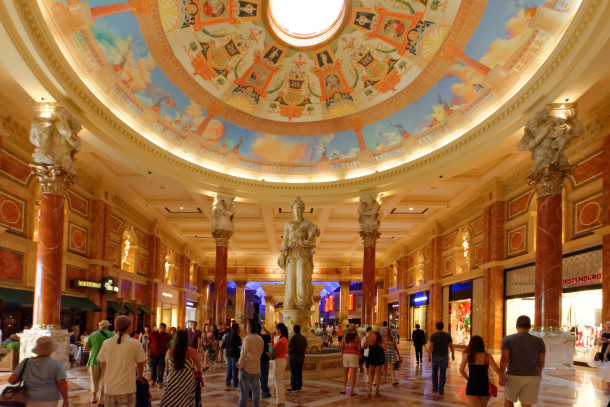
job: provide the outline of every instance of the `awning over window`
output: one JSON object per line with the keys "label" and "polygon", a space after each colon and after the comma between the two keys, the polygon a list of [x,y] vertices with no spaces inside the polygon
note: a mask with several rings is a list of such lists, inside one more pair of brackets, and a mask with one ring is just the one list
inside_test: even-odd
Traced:
{"label": "awning over window", "polygon": [[63,295],[61,298],[61,308],[74,310],[81,311],[92,311],[97,312],[102,311],[97,305],[87,298],[81,297],[76,297]]}
{"label": "awning over window", "polygon": [[122,306],[118,303],[112,301],[108,301],[107,303],[108,307],[112,309],[113,311],[118,312],[127,313],[127,309]]}
{"label": "awning over window", "polygon": [[154,315],[154,312],[147,307],[143,305],[139,305],[138,308],[144,312],[145,314],[150,315]]}
{"label": "awning over window", "polygon": [[141,312],[137,307],[132,305],[133,304],[128,303],[124,303],[124,309],[125,307],[128,311],[139,315]]}
{"label": "awning over window", "polygon": [[6,307],[21,307],[25,305],[33,305],[34,293],[31,291],[20,290],[7,288],[0,288],[0,304]]}

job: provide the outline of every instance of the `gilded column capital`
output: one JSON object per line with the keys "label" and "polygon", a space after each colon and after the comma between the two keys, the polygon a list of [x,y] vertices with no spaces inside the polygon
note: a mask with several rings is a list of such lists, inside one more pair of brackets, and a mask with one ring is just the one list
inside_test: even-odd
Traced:
{"label": "gilded column capital", "polygon": [[62,167],[55,165],[48,165],[30,164],[33,173],[39,180],[42,193],[49,193],[64,196],[65,193],[68,186],[74,183],[76,179],[76,175]]}
{"label": "gilded column capital", "polygon": [[246,282],[244,281],[236,281],[235,284],[236,282],[236,287],[239,288],[245,288],[246,284]]}
{"label": "gilded column capital", "polygon": [[313,297],[314,305],[316,304],[314,303],[319,303],[320,299],[321,301],[321,296],[317,295],[314,295]]}
{"label": "gilded column capital", "polygon": [[376,245],[376,240],[380,237],[381,233],[377,230],[374,230],[370,231],[360,231],[360,235],[363,240],[364,244],[364,247],[375,247]]}
{"label": "gilded column capital", "polygon": [[339,282],[339,284],[341,288],[345,288],[345,287],[349,288],[349,287],[351,283],[352,282],[346,281],[341,281],[343,282]]}
{"label": "gilded column capital", "polygon": [[274,302],[274,298],[275,297],[271,296],[268,295],[264,297],[266,302],[269,303],[270,303]]}
{"label": "gilded column capital", "polygon": [[230,230],[219,229],[212,231],[212,235],[216,242],[217,246],[222,247],[227,247],[230,239],[233,233],[234,232]]}
{"label": "gilded column capital", "polygon": [[550,165],[542,168],[528,176],[528,180],[529,184],[534,186],[538,198],[551,195],[561,194],[565,177],[569,175],[574,170],[575,166],[571,165]]}

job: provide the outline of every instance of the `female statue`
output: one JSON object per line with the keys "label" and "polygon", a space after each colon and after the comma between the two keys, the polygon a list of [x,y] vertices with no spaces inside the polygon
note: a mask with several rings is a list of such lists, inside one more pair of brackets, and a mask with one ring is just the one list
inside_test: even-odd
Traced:
{"label": "female statue", "polygon": [[285,270],[285,286],[284,309],[310,309],[312,304],[313,290],[312,282],[313,268],[313,255],[315,251],[315,242],[321,231],[311,222],[303,219],[304,203],[298,196],[291,204],[291,209],[294,215],[293,220],[286,222],[280,255],[278,262],[279,267]]}

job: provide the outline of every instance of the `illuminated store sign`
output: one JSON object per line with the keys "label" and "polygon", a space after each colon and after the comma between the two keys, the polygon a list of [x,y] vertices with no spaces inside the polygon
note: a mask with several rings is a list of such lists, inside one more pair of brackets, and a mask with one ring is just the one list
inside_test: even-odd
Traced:
{"label": "illuminated store sign", "polygon": [[602,275],[601,273],[599,274],[595,274],[578,277],[575,277],[562,280],[562,285],[569,285],[581,283],[585,282],[589,282],[602,279]]}
{"label": "illuminated store sign", "polygon": [[162,295],[163,297],[172,298],[173,296],[173,295],[169,293],[163,292]]}
{"label": "illuminated store sign", "polygon": [[114,285],[114,281],[110,278],[105,278],[100,281],[93,281],[89,280],[75,279],[71,280],[71,286],[74,288],[79,288],[96,289],[100,290],[105,293],[117,293],[120,289]]}
{"label": "illuminated store sign", "polygon": [[190,301],[186,301],[186,307],[191,308],[196,308],[196,302]]}

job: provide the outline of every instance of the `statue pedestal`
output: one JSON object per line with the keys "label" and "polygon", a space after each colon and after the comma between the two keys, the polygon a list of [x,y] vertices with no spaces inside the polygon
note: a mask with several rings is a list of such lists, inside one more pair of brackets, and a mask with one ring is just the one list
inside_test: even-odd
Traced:
{"label": "statue pedestal", "polygon": [[311,316],[313,315],[314,311],[306,309],[285,309],[280,311],[283,317],[283,322],[287,327],[289,332],[289,336],[293,336],[293,328],[295,325],[299,325],[301,329],[301,333],[306,337],[308,344],[307,353],[320,353],[322,346],[322,339],[319,338],[311,333]]}
{"label": "statue pedestal", "polygon": [[535,336],[540,337],[544,342],[546,347],[546,351],[544,373],[555,373],[563,375],[568,374],[575,374],[575,370],[573,364],[575,341],[575,337],[568,332],[556,331],[532,331],[529,332]]}
{"label": "statue pedestal", "polygon": [[35,356],[31,351],[36,344],[36,340],[40,337],[49,336],[59,345],[57,350],[50,356],[62,362],[66,370],[70,368],[69,357],[70,335],[67,330],[52,328],[48,329],[32,329],[26,330],[22,333],[18,334],[20,338],[19,360],[23,360],[25,358]]}

